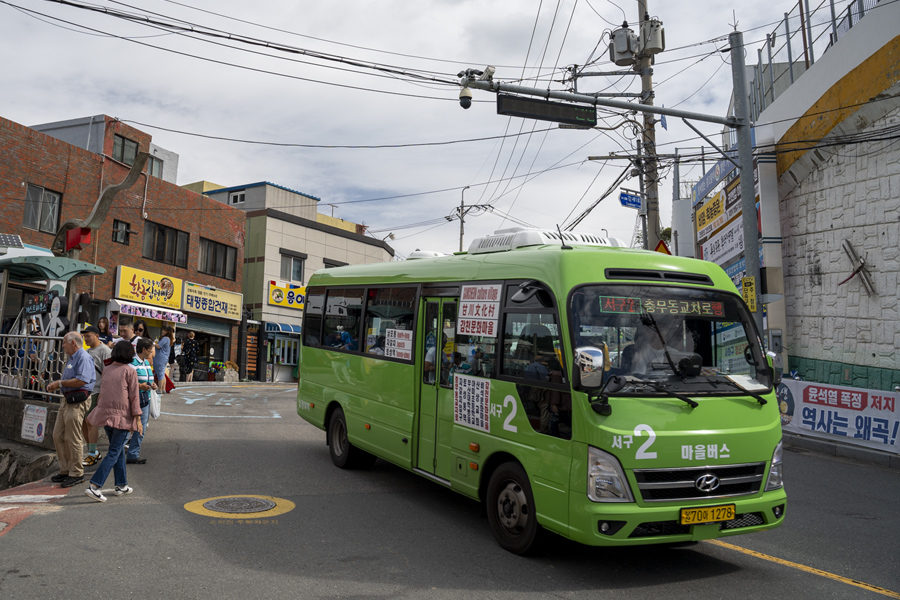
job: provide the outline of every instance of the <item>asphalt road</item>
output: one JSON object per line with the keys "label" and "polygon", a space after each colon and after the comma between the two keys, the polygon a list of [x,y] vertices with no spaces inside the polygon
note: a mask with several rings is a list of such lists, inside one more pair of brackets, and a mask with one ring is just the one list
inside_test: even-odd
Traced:
{"label": "asphalt road", "polygon": [[[136,493],[100,504],[84,496],[81,485],[55,502],[47,502],[0,537],[0,597],[22,599],[120,597],[147,598],[423,598],[826,598],[900,598],[900,515],[896,509],[900,491],[900,471],[803,452],[786,452],[789,505],[785,526],[772,531],[682,547],[589,548],[554,537],[537,557],[523,558],[505,552],[495,543],[476,503],[381,460],[368,472],[342,471],[331,465],[323,433],[302,421],[294,411],[295,386],[184,387],[163,399],[163,418],[150,424],[142,453],[148,464],[128,466],[128,478]],[[220,512],[200,514],[185,509],[217,497],[275,498],[276,508],[253,519],[230,518]]]}

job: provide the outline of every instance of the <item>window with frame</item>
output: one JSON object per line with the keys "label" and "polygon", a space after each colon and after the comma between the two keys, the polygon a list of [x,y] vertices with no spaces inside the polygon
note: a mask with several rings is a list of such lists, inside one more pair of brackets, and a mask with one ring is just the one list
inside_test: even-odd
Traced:
{"label": "window with frame", "polygon": [[118,243],[126,245],[130,245],[130,224],[119,220],[113,220],[112,242]]}
{"label": "window with frame", "polygon": [[137,142],[126,138],[117,134],[114,136],[113,159],[128,165],[133,165],[136,159],[139,146]]}
{"label": "window with frame", "polygon": [[145,221],[142,256],[148,259],[185,268],[187,267],[187,259],[189,244],[189,234],[173,228],[148,221]]}
{"label": "window with frame", "polygon": [[324,337],[322,346],[351,351],[360,351],[360,342],[359,338],[364,296],[364,288],[355,288],[353,289],[334,289],[328,290],[325,303],[323,330]]}
{"label": "window with frame", "polygon": [[292,366],[298,364],[299,352],[299,338],[276,336],[272,348],[270,362],[277,365],[288,365]]}
{"label": "window with frame", "polygon": [[292,255],[282,254],[281,259],[280,279],[287,281],[303,282],[304,257],[301,257]]}
{"label": "window with frame", "polygon": [[61,202],[61,195],[36,185],[27,184],[23,221],[24,227],[55,235],[58,227]]}
{"label": "window with frame", "polygon": [[236,248],[221,243],[206,239],[200,237],[199,269],[200,272],[231,280],[235,280],[236,276]]}
{"label": "window with frame", "polygon": [[406,287],[404,288],[368,288],[367,293],[367,300],[364,331],[365,339],[364,351],[375,355],[406,360],[411,360],[413,356],[413,337],[415,306],[417,295],[416,288]]}
{"label": "window with frame", "polygon": [[304,322],[302,328],[304,346],[315,347],[320,345],[324,309],[325,295],[325,288],[308,288],[304,313]]}
{"label": "window with frame", "polygon": [[163,167],[164,163],[162,160],[155,157],[149,157],[149,172],[151,176],[159,178],[163,178]]}
{"label": "window with frame", "polygon": [[237,204],[241,204],[245,202],[245,197],[246,195],[244,190],[237,191],[229,193],[229,200],[231,205]]}

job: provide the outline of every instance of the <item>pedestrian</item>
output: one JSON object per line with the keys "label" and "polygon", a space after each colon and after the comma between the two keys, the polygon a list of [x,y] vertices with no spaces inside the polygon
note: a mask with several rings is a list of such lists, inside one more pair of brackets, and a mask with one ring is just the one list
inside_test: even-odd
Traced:
{"label": "pedestrian", "polygon": [[98,321],[97,326],[96,326],[99,331],[98,337],[101,343],[105,345],[109,345],[113,338],[109,331],[109,320],[105,317],[101,317]]}
{"label": "pedestrian", "polygon": [[53,438],[59,463],[59,473],[50,479],[55,483],[60,483],[62,487],[71,487],[83,481],[83,438],[82,425],[88,406],[87,402],[93,389],[96,377],[93,358],[83,349],[83,338],[78,332],[68,332],[63,338],[63,350],[69,357],[60,380],[50,382],[46,388],[50,392],[60,389],[65,397],[60,404],[53,433]]}
{"label": "pedestrian", "polygon": [[154,379],[161,394],[166,388],[165,382],[166,371],[169,361],[169,357],[172,352],[174,341],[174,331],[169,325],[163,325],[160,337],[155,346],[156,351],[153,363]]}
{"label": "pedestrian", "polygon": [[137,324],[129,320],[122,319],[119,323],[119,327],[118,331],[121,336],[120,338],[115,338],[110,344],[111,348],[113,346],[119,341],[124,340],[129,341],[134,348],[139,338],[135,333],[135,328]]}
{"label": "pedestrian", "polygon": [[136,345],[137,353],[130,364],[136,373],[140,392],[139,405],[142,412],[140,418],[142,426],[140,431],[133,432],[128,443],[128,449],[126,460],[127,464],[146,464],[146,459],[140,457],[142,442],[148,425],[150,396],[151,390],[156,390],[157,386],[153,380],[153,373],[151,365],[155,352],[154,342],[148,338],[141,338]]}
{"label": "pedestrian", "polygon": [[183,345],[182,354],[184,357],[184,368],[186,375],[186,381],[191,382],[193,378],[193,372],[199,356],[199,343],[194,339],[195,335],[193,331],[189,331]]}
{"label": "pedestrian", "polygon": [[87,418],[96,407],[102,384],[102,376],[105,366],[105,361],[109,359],[112,351],[101,339],[101,333],[99,327],[93,326],[88,326],[82,332],[85,342],[88,346],[87,351],[94,361],[96,379],[94,389],[90,399],[90,404],[82,428],[84,438],[88,448],[88,452],[83,461],[83,466],[88,467],[96,465],[103,456],[97,449],[99,433],[98,428],[89,424]]}
{"label": "pedestrian", "polygon": [[135,338],[132,338],[132,345],[136,347],[137,339],[145,337],[149,337],[149,332],[148,327],[143,320],[135,320],[133,326],[133,330]]}
{"label": "pedestrian", "polygon": [[127,482],[124,447],[126,438],[131,430],[141,434],[143,430],[137,374],[131,366],[134,355],[134,349],[128,341],[121,340],[112,349],[110,365],[104,370],[104,383],[96,409],[89,416],[89,423],[96,427],[104,427],[109,443],[107,454],[91,479],[85,495],[102,503],[107,499],[101,490],[111,470],[114,474],[116,497],[134,492]]}

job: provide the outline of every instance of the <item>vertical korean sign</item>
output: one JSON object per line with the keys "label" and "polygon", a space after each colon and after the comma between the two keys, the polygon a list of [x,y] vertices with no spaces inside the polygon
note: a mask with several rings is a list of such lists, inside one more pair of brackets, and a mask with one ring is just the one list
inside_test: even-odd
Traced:
{"label": "vertical korean sign", "polygon": [[484,284],[482,285],[463,285],[461,292],[459,314],[457,322],[457,335],[466,335],[496,337],[498,334],[498,330],[502,284]]}

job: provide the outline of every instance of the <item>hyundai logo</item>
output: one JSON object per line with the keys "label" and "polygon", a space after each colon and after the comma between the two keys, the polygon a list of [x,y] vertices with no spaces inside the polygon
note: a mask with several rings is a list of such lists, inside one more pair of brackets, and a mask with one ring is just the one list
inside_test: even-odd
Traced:
{"label": "hyundai logo", "polygon": [[708,493],[717,489],[720,484],[718,477],[712,474],[705,474],[695,479],[695,486],[699,491]]}

